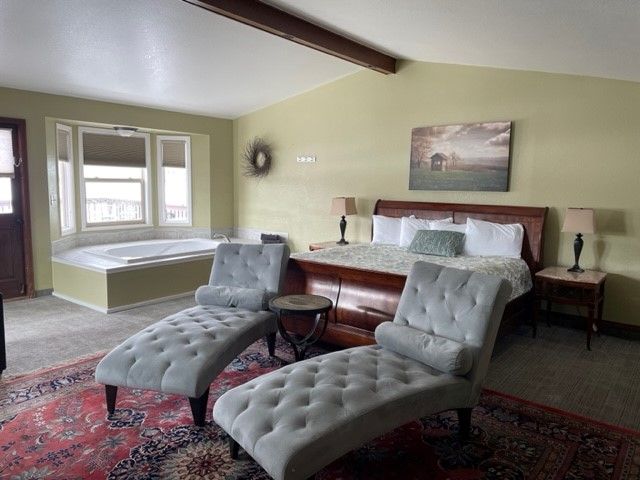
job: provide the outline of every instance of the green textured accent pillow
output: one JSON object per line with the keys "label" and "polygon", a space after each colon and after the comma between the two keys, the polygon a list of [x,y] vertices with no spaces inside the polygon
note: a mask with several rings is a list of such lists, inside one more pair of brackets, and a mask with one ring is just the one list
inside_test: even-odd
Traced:
{"label": "green textured accent pillow", "polygon": [[415,235],[411,243],[408,248],[408,251],[415,253],[425,254],[450,257],[458,255],[462,252],[464,240],[464,234],[460,232],[441,230],[419,230]]}

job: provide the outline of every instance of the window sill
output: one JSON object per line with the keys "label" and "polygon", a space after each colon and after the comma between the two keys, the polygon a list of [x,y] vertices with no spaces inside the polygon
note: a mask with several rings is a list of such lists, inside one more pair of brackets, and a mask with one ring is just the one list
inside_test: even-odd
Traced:
{"label": "window sill", "polygon": [[135,229],[141,229],[152,228],[154,225],[150,223],[138,223],[134,224],[124,224],[110,225],[88,226],[83,226],[81,230],[83,232],[108,231],[124,230]]}
{"label": "window sill", "polygon": [[160,227],[191,227],[193,226],[192,222],[185,223],[183,222],[178,222],[170,223],[162,222],[157,225]]}

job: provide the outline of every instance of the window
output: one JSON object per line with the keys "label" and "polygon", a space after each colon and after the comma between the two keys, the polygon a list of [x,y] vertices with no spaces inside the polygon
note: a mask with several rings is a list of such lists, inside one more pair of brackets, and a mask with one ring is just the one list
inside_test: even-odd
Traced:
{"label": "window", "polygon": [[12,196],[12,180],[15,176],[14,167],[14,153],[13,130],[9,128],[0,128],[0,214],[9,214],[13,213]]}
{"label": "window", "polygon": [[81,185],[83,226],[87,228],[125,226],[135,226],[149,224],[149,190],[148,186],[149,142],[149,134],[134,133],[127,137],[121,137],[116,131],[82,127],[79,130],[80,142],[80,154],[82,162],[82,180]]}
{"label": "window", "polygon": [[191,179],[190,138],[183,136],[157,136],[158,164],[159,217],[161,225],[191,225],[192,221],[191,208]]}
{"label": "window", "polygon": [[75,203],[74,180],[74,169],[71,127],[64,125],[56,124],[56,142],[58,181],[58,195],[60,226],[60,232],[63,235],[75,232]]}

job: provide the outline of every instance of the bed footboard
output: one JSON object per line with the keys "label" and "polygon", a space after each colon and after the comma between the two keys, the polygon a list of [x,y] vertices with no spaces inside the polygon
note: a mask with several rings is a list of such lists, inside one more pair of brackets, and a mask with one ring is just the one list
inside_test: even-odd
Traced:
{"label": "bed footboard", "polygon": [[[393,320],[406,279],[404,275],[377,272],[300,260],[290,259],[284,290],[285,294],[303,293],[321,295],[331,299],[334,305],[333,309],[329,312],[328,325],[322,340],[345,348],[375,343],[373,332],[378,325],[385,321]],[[510,325],[524,321],[529,322],[529,313],[532,312],[530,293],[510,301],[505,310],[501,327],[502,332],[508,331]],[[286,318],[282,320],[287,330],[303,334],[309,331],[304,319]]]}

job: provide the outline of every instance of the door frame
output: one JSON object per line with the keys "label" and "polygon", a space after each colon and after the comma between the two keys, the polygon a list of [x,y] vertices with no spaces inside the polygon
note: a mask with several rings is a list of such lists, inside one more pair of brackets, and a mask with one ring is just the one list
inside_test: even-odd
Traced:
{"label": "door frame", "polygon": [[17,176],[20,180],[20,201],[23,220],[22,227],[22,237],[24,261],[25,279],[25,296],[31,298],[35,296],[35,291],[33,261],[29,188],[27,147],[26,132],[26,120],[4,117],[0,117],[0,124],[8,125],[16,128],[18,143],[18,153],[21,163],[17,169]]}

